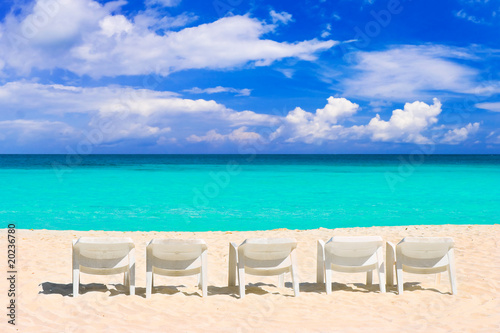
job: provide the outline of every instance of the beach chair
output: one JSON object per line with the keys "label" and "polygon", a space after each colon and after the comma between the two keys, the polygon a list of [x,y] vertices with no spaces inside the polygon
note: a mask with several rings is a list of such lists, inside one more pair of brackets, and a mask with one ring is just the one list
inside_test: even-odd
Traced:
{"label": "beach chair", "polygon": [[80,273],[99,275],[110,275],[124,273],[124,284],[129,290],[130,295],[135,295],[135,248],[132,239],[128,238],[104,237],[82,237],[77,240],[73,240],[73,297],[79,296]]}
{"label": "beach chair", "polygon": [[228,286],[236,286],[236,272],[238,279],[240,298],[245,298],[245,273],[252,275],[267,276],[279,275],[279,287],[284,287],[284,273],[291,273],[292,279],[292,284],[295,297],[299,296],[299,284],[296,267],[296,263],[295,250],[298,242],[294,239],[284,238],[266,238],[258,239],[246,239],[239,247],[233,241],[229,245],[229,263]]}
{"label": "beach chair", "polygon": [[379,280],[380,291],[385,293],[385,278],[383,256],[383,241],[381,237],[377,236],[346,237],[344,236],[334,236],[325,244],[322,240],[318,240],[317,245],[317,283],[321,283],[325,282],[326,289],[326,293],[330,295],[332,288],[332,271],[350,273],[363,272],[367,272],[367,285],[372,285],[373,271],[377,271]]}
{"label": "beach chair", "polygon": [[202,291],[203,298],[207,295],[207,246],[204,240],[162,239],[153,239],[148,244],[146,250],[146,298],[150,298],[152,292],[154,280],[154,274],[166,276],[185,276],[198,275],[198,284]]}
{"label": "beach chair", "polygon": [[403,272],[418,274],[437,274],[436,279],[437,285],[440,280],[440,273],[448,271],[452,294],[457,294],[457,287],[454,258],[454,242],[452,238],[448,237],[406,237],[394,247],[393,243],[387,242],[386,258],[387,266],[387,284],[392,286],[394,283],[394,266],[396,266],[397,289],[399,294],[403,294]]}

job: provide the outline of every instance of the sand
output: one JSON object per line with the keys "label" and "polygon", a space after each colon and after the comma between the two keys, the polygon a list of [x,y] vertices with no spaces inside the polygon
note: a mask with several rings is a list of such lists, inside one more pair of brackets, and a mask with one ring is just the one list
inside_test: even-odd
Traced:
{"label": "sand", "polygon": [[[444,225],[440,226],[408,226],[337,229],[251,231],[247,232],[129,232],[17,230],[17,271],[16,327],[7,323],[8,290],[7,269],[7,229],[0,230],[3,256],[1,268],[5,274],[1,280],[2,306],[4,313],[0,328],[2,332],[241,332],[462,332],[500,332],[500,225]],[[440,285],[435,285],[435,276],[405,274],[405,293],[397,295],[395,287],[390,287],[385,295],[378,292],[378,279],[374,278],[375,285],[366,287],[363,274],[335,274],[332,294],[327,296],[322,285],[316,284],[316,240],[328,240],[333,235],[380,235],[386,240],[396,243],[406,236],[450,236],[455,238],[458,294],[451,296],[448,276],[443,274]],[[232,241],[238,243],[249,237],[292,237],[298,240],[297,253],[301,295],[294,298],[289,275],[284,288],[277,288],[278,278],[247,276],[247,297],[238,299],[237,288],[227,286],[228,243]],[[82,275],[83,293],[77,298],[71,297],[71,240],[83,236],[118,236],[131,237],[136,245],[136,296],[127,296],[121,275],[105,276]],[[196,284],[196,277],[155,277],[156,288],[150,300],[145,298],[145,247],[150,238],[202,238],[208,243],[208,297],[202,298]]]}

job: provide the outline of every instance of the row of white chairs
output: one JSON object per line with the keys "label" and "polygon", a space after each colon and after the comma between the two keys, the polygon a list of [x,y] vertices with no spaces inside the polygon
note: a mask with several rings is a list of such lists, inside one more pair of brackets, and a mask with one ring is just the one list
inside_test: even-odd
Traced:
{"label": "row of white chairs", "polygon": [[[394,286],[394,272],[396,272],[398,294],[403,294],[403,272],[422,274],[438,273],[438,282],[440,273],[448,271],[452,294],[457,294],[457,289],[454,258],[454,243],[452,238],[424,237],[406,237],[396,245],[386,241],[386,259],[384,264],[383,248],[384,242],[380,236],[359,236],[355,237],[335,236],[326,242],[319,240],[317,244],[317,284],[324,283],[327,295],[331,293],[333,271],[350,273],[367,272],[367,285],[372,284],[373,272],[377,273],[381,292],[386,292],[386,285]],[[245,296],[245,274],[265,276],[279,276],[279,286],[284,287],[284,273],[291,273],[294,296],[299,296],[299,286],[296,259],[297,240],[289,238],[255,238],[246,240],[240,245],[229,243],[228,286],[239,286],[240,299]],[[99,237],[82,237],[73,241],[73,297],[79,296],[80,273],[103,275],[124,273],[124,284],[129,290],[130,295],[135,295],[135,246],[131,238]],[[172,239],[153,239],[146,246],[146,298],[151,297],[155,274],[167,276],[182,276],[197,275],[203,298],[207,295],[207,246],[204,240]]]}

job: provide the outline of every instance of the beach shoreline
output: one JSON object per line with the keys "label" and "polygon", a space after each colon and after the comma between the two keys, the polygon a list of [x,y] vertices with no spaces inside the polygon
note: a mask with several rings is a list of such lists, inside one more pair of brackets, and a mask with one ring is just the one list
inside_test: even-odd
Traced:
{"label": "beach shoreline", "polygon": [[[151,332],[176,331],[251,332],[257,331],[290,332],[357,332],[366,330],[392,332],[430,331],[435,332],[491,332],[500,330],[500,247],[498,239],[500,224],[488,225],[420,225],[383,227],[294,230],[282,229],[254,231],[178,232],[65,231],[16,229],[16,263],[17,267],[16,302],[16,326],[8,325],[6,315],[0,327],[19,332],[139,332],[147,330]],[[405,293],[397,295],[395,286],[389,288],[386,294],[379,294],[377,277],[372,286],[365,286],[364,274],[334,274],[333,294],[327,296],[322,285],[316,283],[316,240],[329,240],[334,235],[379,235],[386,241],[396,243],[406,236],[448,236],[454,238],[458,286],[458,295],[450,295],[448,276],[444,274],[439,285],[435,284],[434,275],[405,275]],[[253,237],[292,237],[298,240],[297,254],[301,296],[294,298],[289,275],[285,279],[285,288],[278,288],[278,277],[247,276],[247,297],[239,300],[237,287],[227,287],[228,242],[241,243],[244,239]],[[82,294],[77,298],[71,297],[71,241],[83,236],[96,236],[131,237],[136,247],[136,296],[127,295],[120,275],[106,276],[82,275]],[[196,277],[155,277],[155,288],[151,299],[145,299],[145,250],[147,242],[154,238],[202,238],[208,244],[208,297],[202,298],[196,284]],[[2,269],[7,275],[7,229],[0,229],[0,238],[4,248],[5,258],[2,262]],[[1,283],[6,306],[9,282],[5,277]]]}

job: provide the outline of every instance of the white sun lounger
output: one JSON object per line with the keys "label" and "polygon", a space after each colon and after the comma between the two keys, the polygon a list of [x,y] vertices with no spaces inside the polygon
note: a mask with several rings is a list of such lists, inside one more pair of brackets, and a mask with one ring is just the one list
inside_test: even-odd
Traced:
{"label": "white sun lounger", "polygon": [[387,242],[387,285],[393,285],[394,281],[393,277],[394,269],[396,265],[396,273],[398,294],[403,294],[403,272],[418,274],[438,274],[436,278],[438,284],[440,279],[440,273],[448,271],[452,294],[457,294],[457,287],[454,258],[454,242],[452,238],[448,237],[405,237],[395,248],[394,244]]}
{"label": "white sun lounger", "polygon": [[79,296],[80,273],[99,275],[108,275],[124,273],[124,283],[129,289],[130,295],[135,295],[135,253],[133,241],[129,238],[124,238],[108,237],[104,238],[96,237],[83,237],[73,241],[73,297]]}
{"label": "white sun lounger", "polygon": [[203,297],[207,296],[207,246],[204,240],[163,239],[154,239],[147,245],[146,264],[146,298],[151,297],[153,285],[153,274],[157,274],[167,276],[182,276],[199,275],[198,283],[201,288]]}
{"label": "white sun lounger", "polygon": [[282,238],[265,238],[261,239],[248,239],[238,246],[234,243],[230,243],[229,248],[229,267],[228,286],[236,286],[236,272],[238,272],[238,279],[240,298],[245,298],[245,273],[253,275],[268,276],[279,275],[279,286],[284,287],[284,273],[291,273],[294,295],[299,297],[299,283],[296,268],[295,250],[297,245],[296,239]]}
{"label": "white sun lounger", "polygon": [[330,295],[332,288],[332,271],[351,273],[362,272],[367,272],[367,285],[371,284],[374,269],[378,273],[380,288],[380,292],[385,292],[385,278],[383,256],[383,241],[381,237],[377,236],[348,237],[342,236],[334,236],[325,244],[322,240],[318,240],[317,269],[317,282],[321,283],[325,282],[326,288],[326,293]]}

